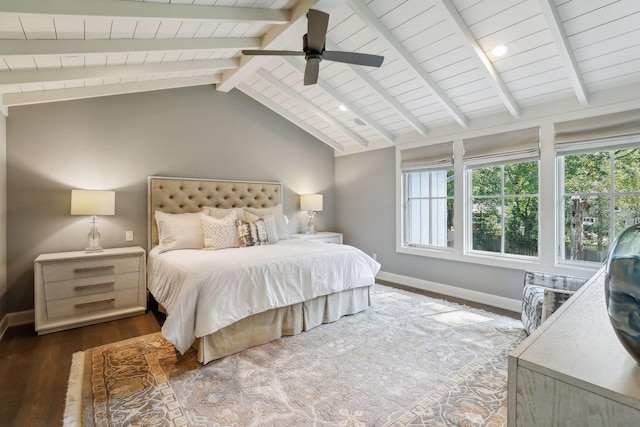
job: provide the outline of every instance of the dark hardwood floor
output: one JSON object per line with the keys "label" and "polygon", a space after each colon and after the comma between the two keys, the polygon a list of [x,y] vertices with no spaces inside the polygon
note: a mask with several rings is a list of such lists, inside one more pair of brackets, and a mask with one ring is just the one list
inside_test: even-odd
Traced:
{"label": "dark hardwood floor", "polygon": [[[14,426],[18,427],[33,426],[58,426],[62,424],[67,385],[73,353],[106,344],[159,331],[164,318],[154,310],[150,310],[144,315],[39,336],[35,333],[33,324],[9,328],[0,343],[0,426]],[[517,318],[520,314],[487,306],[387,282],[379,281],[379,283],[437,298],[441,298]]]}
{"label": "dark hardwood floor", "polygon": [[159,331],[162,318],[153,311],[149,311],[143,315],[40,336],[35,333],[33,324],[9,328],[0,343],[0,426],[62,426],[67,384],[70,371],[72,354],[89,348]]}

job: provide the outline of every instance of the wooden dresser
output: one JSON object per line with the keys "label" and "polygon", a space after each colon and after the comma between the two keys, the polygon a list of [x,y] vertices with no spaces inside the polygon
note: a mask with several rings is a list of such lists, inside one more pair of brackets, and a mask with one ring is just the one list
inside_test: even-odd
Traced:
{"label": "wooden dresser", "polygon": [[583,426],[640,426],[640,367],[624,349],[616,337],[607,315],[604,293],[604,268],[602,268],[566,303],[510,354],[508,369],[508,427]]}
{"label": "wooden dresser", "polygon": [[120,318],[141,314],[146,311],[146,271],[145,250],[138,247],[107,249],[98,253],[72,252],[42,254],[34,261],[35,325],[38,335]]}

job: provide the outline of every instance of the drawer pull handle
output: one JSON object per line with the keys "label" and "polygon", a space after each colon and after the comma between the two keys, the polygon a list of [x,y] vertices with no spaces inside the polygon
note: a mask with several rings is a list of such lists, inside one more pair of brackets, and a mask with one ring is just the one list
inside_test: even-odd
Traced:
{"label": "drawer pull handle", "polygon": [[74,306],[79,309],[97,305],[106,304],[111,304],[115,302],[115,298],[111,298],[103,300],[77,304]]}
{"label": "drawer pull handle", "polygon": [[77,291],[81,291],[103,287],[110,287],[115,285],[115,282],[104,282],[106,283],[102,283],[86,285],[75,286],[75,290]]}
{"label": "drawer pull handle", "polygon": [[114,269],[114,265],[110,265],[108,266],[89,267],[85,268],[78,268],[74,269],[75,274],[76,273],[80,273],[97,272],[105,271]]}

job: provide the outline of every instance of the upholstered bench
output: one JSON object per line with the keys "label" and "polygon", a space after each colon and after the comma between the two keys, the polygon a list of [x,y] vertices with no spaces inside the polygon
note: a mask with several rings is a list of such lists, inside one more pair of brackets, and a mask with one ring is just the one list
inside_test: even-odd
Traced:
{"label": "upholstered bench", "polygon": [[588,279],[571,276],[533,271],[525,271],[521,319],[528,334],[531,334],[547,318],[552,314],[582,286]]}

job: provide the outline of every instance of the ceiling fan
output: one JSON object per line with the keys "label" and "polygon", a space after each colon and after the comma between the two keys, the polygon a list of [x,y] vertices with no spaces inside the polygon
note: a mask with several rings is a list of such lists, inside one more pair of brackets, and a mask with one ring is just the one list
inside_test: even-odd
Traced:
{"label": "ceiling fan", "polygon": [[328,51],[325,50],[325,40],[328,27],[329,15],[321,11],[310,9],[307,15],[308,21],[308,32],[303,37],[303,51],[255,50],[242,50],[243,55],[262,55],[285,56],[304,56],[306,61],[304,76],[304,85],[311,85],[317,83],[319,71],[319,64],[322,59],[338,62],[375,67],[380,67],[384,59],[382,56],[352,52]]}

